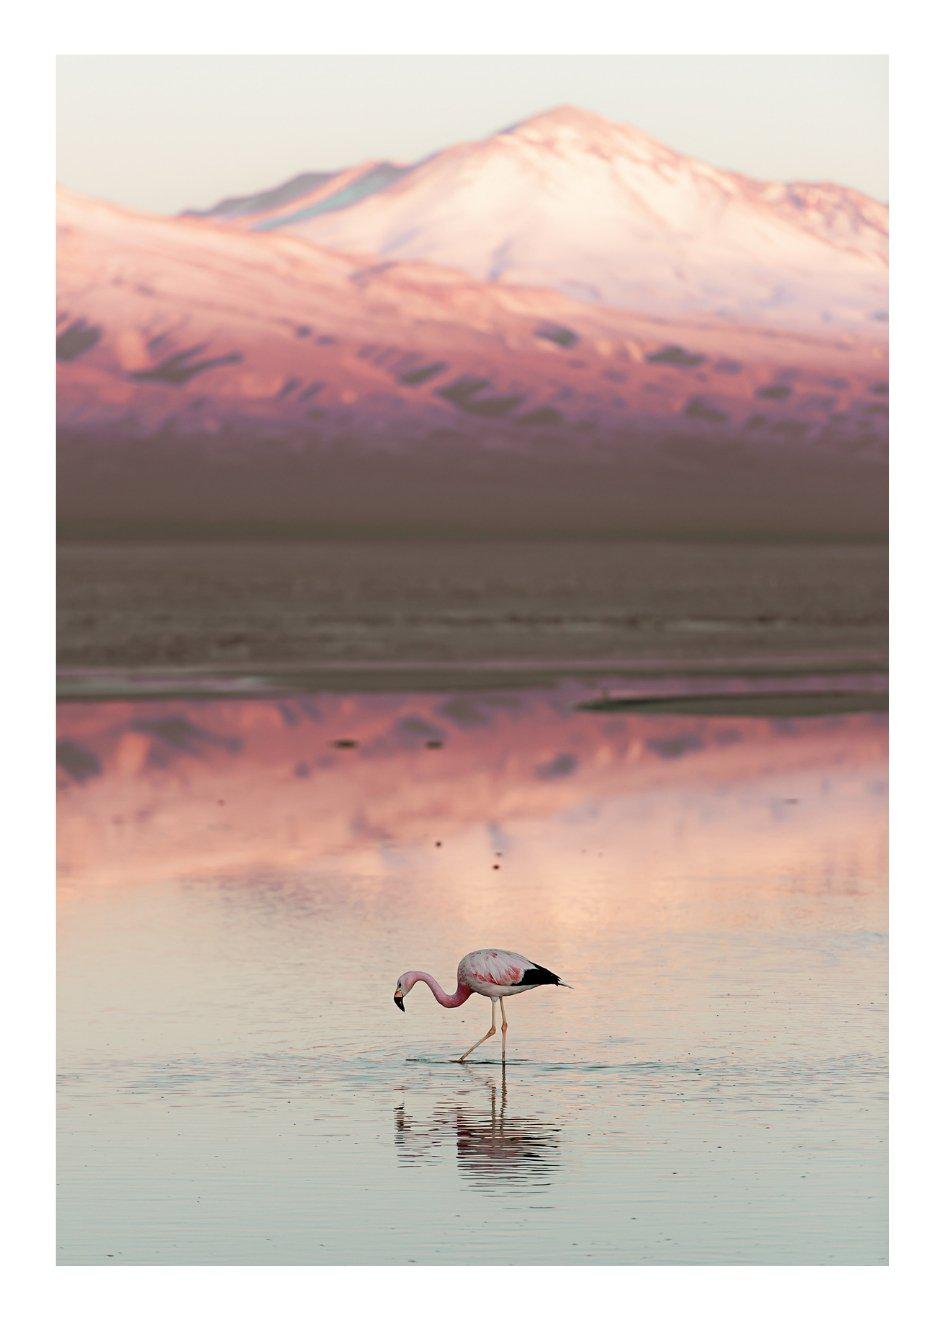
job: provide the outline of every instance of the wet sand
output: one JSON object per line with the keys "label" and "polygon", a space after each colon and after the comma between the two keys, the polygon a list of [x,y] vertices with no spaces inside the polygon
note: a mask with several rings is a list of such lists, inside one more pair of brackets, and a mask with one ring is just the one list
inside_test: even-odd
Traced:
{"label": "wet sand", "polygon": [[878,544],[698,544],[627,542],[335,542],[278,543],[65,543],[59,557],[59,660],[65,694],[130,693],[137,682],[159,692],[225,692],[234,686],[302,688],[412,688],[518,683],[570,675],[657,675],[668,672],[795,673],[819,670],[883,670],[886,662],[886,548]]}

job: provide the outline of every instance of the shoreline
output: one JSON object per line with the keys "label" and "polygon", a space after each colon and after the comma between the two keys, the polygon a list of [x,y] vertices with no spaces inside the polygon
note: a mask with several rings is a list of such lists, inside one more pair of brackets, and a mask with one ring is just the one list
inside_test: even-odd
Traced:
{"label": "shoreline", "polygon": [[772,715],[885,710],[888,705],[888,675],[879,657],[761,658],[662,663],[649,659],[637,661],[587,660],[467,663],[455,662],[320,662],[302,668],[292,665],[261,667],[102,668],[62,669],[57,678],[57,702],[157,701],[179,699],[234,700],[269,699],[320,692],[385,693],[492,691],[557,688],[570,690],[576,707],[587,712],[688,712]]}

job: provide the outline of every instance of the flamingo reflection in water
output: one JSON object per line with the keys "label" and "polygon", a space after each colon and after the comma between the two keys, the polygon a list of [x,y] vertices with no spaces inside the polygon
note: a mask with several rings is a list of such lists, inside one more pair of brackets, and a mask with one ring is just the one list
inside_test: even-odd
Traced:
{"label": "flamingo reflection in water", "polygon": [[[475,1107],[464,1101],[437,1105],[429,1123],[419,1123],[411,1119],[404,1103],[395,1108],[395,1144],[399,1159],[406,1164],[423,1164],[437,1161],[454,1141],[457,1167],[475,1186],[487,1191],[507,1191],[510,1185],[520,1184],[524,1186],[547,1185],[560,1164],[559,1153],[561,1132],[558,1127],[533,1117],[516,1116],[509,1113],[506,1073],[503,1067],[500,1086],[492,1079],[486,1084],[488,1107]],[[476,1085],[486,1083],[477,1077]]]}

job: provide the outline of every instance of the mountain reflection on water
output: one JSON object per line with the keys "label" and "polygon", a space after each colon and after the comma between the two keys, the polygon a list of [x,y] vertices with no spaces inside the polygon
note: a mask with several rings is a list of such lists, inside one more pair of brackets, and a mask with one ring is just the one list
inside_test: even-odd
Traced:
{"label": "mountain reflection on water", "polygon": [[[347,907],[357,895],[380,907],[405,901],[380,881],[406,852],[417,855],[401,887],[422,887],[430,910],[443,905],[446,893],[427,884],[449,868],[452,886],[475,880],[477,894],[499,891],[507,908],[532,889],[531,867],[541,866],[541,899],[575,911],[585,890],[560,876],[561,861],[544,849],[549,833],[563,832],[585,857],[581,871],[592,873],[600,853],[621,852],[633,874],[633,896],[640,904],[670,861],[680,900],[705,909],[707,874],[713,881],[712,910],[722,894],[777,863],[802,887],[833,886],[872,869],[884,844],[886,717],[881,712],[802,718],[586,712],[577,709],[579,686],[530,693],[305,695],[290,699],[71,704],[59,708],[60,880],[63,890],[174,879],[277,888],[285,902],[295,885],[297,903]],[[803,867],[811,833],[834,840],[825,876],[816,879]],[[320,877],[316,895],[306,889],[314,869]],[[842,817],[846,831],[830,829]]]}

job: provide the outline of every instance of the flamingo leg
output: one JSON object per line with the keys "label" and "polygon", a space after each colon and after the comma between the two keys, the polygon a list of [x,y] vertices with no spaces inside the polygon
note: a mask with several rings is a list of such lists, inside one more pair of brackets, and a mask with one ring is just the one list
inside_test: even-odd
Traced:
{"label": "flamingo leg", "polygon": [[506,1058],[506,1047],[508,1024],[506,1016],[503,998],[499,998],[499,1002],[502,1014],[502,1022],[501,1026],[502,1032],[502,1061],[504,1066]]}
{"label": "flamingo leg", "polygon": [[457,1059],[458,1063],[464,1062],[469,1055],[479,1046],[485,1041],[496,1033],[495,1014],[495,1000],[492,998],[492,1024],[488,1031],[459,1058]]}

